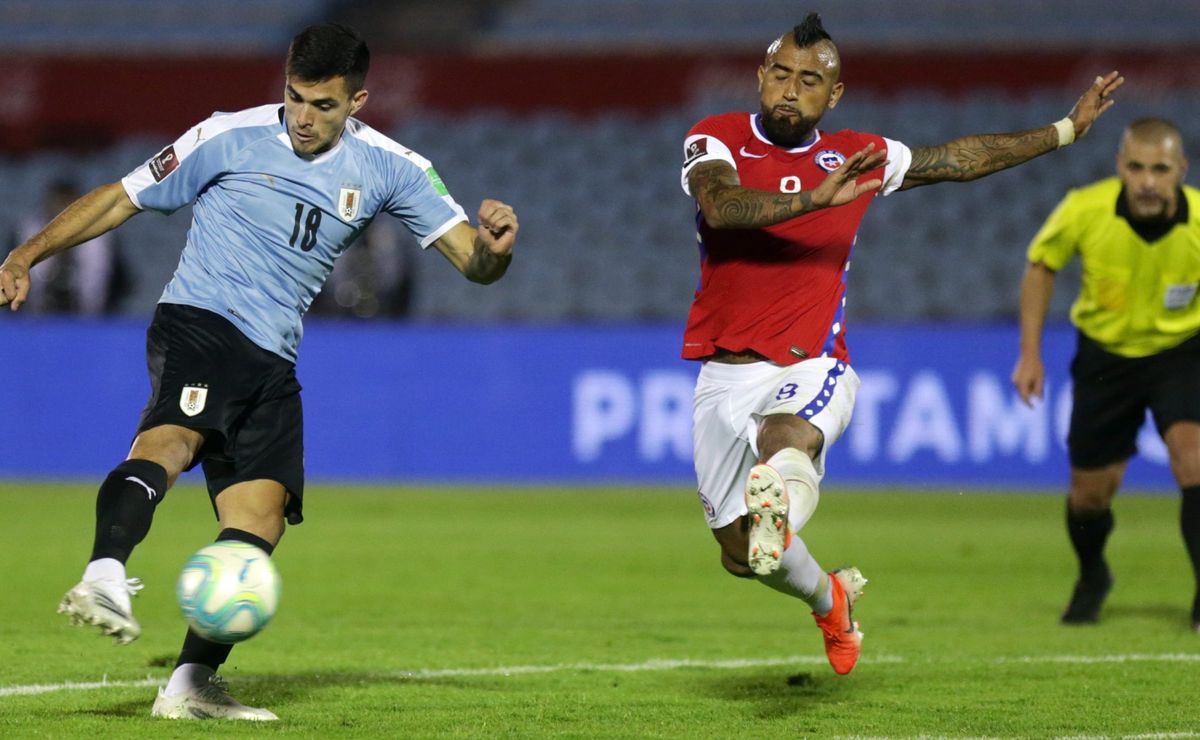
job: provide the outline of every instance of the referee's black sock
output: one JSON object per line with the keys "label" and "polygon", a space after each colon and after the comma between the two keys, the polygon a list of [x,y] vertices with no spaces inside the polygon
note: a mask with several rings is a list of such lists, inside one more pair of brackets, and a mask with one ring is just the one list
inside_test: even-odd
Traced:
{"label": "referee's black sock", "polygon": [[[175,667],[188,663],[196,663],[207,666],[215,672],[226,661],[232,649],[233,645],[214,642],[197,635],[189,629],[187,633]],[[252,533],[239,529],[225,528],[217,535],[216,542],[234,540],[248,543],[260,548],[269,555],[273,553],[274,545]]]}
{"label": "referee's black sock", "polygon": [[1200,624],[1200,485],[1186,487],[1181,490],[1182,500],[1180,518],[1181,530],[1186,548],[1192,564],[1197,587],[1196,599],[1193,605],[1192,614],[1192,620],[1194,624]]}
{"label": "referee's black sock", "polygon": [[150,528],[155,508],[167,492],[167,472],[162,466],[149,460],[131,459],[121,463],[109,474],[99,489],[96,506],[96,525],[93,549],[90,560],[113,558],[125,564],[133,550],[146,536]]}
{"label": "referee's black sock", "polygon": [[1078,558],[1080,567],[1080,579],[1088,582],[1108,579],[1108,570],[1103,551],[1108,537],[1114,526],[1114,519],[1111,508],[1102,511],[1074,512],[1068,502],[1066,522],[1070,540]]}

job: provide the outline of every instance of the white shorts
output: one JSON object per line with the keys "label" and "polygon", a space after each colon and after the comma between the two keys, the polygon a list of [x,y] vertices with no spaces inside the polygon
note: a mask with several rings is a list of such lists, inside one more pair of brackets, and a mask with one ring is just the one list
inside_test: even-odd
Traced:
{"label": "white shorts", "polygon": [[824,434],[824,445],[814,464],[819,477],[824,475],[825,450],[840,437],[849,423],[860,379],[848,364],[834,358],[820,357],[785,366],[764,362],[745,364],[704,363],[697,380],[694,399],[694,456],[699,495],[709,527],[715,529],[728,525],[747,513],[744,498],[745,483],[751,469],[757,462],[757,433],[760,420],[767,415],[783,413],[793,414],[810,422]]}

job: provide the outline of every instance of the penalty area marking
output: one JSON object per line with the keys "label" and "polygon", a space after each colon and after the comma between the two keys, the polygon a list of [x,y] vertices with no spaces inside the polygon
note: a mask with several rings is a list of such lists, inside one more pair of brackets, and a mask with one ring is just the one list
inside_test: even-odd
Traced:
{"label": "penalty area marking", "polygon": [[[574,663],[467,668],[422,669],[355,674],[367,679],[423,679],[457,677],[498,677],[568,672],[624,673],[679,670],[696,668],[716,670],[725,670],[804,665],[825,665],[826,659],[820,656],[793,656],[779,658],[754,660],[738,659],[731,660],[657,659],[634,663]],[[984,661],[993,664],[1113,664],[1137,662],[1176,663],[1200,663],[1200,653],[1167,653],[1163,654],[1085,655],[1058,655],[999,657]],[[105,677],[99,681],[87,682],[68,681],[59,683],[0,686],[0,697],[39,695],[48,693],[116,688],[135,688],[158,687],[165,685],[165,679],[148,676],[142,679],[126,680],[110,680]],[[896,664],[909,662],[904,657],[883,655],[864,657],[859,664]],[[256,676],[239,677],[239,681],[256,681]],[[961,658],[954,663],[962,664]]]}

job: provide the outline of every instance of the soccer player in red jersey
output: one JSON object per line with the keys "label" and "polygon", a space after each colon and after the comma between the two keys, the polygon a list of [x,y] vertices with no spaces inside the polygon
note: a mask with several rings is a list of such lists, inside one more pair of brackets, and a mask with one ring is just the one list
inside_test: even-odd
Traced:
{"label": "soccer player in red jersey", "polygon": [[851,610],[866,581],[856,567],[825,573],[797,535],[816,508],[826,448],[841,435],[849,421],[859,380],[850,364],[844,335],[845,277],[858,226],[874,196],[943,181],[969,181],[1022,163],[1081,138],[1113,103],[1111,95],[1124,81],[1115,71],[1096,79],[1065,118],[1053,124],[1014,133],[965,136],[938,146],[910,148],[895,140],[851,130],[824,132],[817,124],[842,96],[839,52],[815,12],[771,44],[759,72],[760,113],[728,113],[704,118],[690,130],[684,144],[683,187],[696,200],[701,276],[685,329],[683,358],[702,361],[694,401],[694,448],[699,494],[709,525],[721,547],[721,563],[732,575],[756,579],[809,605],[824,637],[827,657],[837,674],[849,673],[859,656],[861,636]]}

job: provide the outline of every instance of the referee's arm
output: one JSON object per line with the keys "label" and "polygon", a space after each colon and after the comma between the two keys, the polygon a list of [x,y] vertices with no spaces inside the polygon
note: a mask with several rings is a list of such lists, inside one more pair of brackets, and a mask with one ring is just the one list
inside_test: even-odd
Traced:
{"label": "referee's arm", "polygon": [[1025,405],[1032,405],[1032,398],[1043,398],[1045,374],[1041,350],[1041,342],[1045,320],[1053,292],[1056,272],[1041,262],[1029,262],[1022,279],[1019,302],[1020,347],[1018,360],[1012,375],[1012,383]]}
{"label": "referee's arm", "polygon": [[118,227],[140,210],[130,199],[121,183],[117,182],[98,187],[75,201],[36,234],[13,250],[0,266],[0,307],[8,303],[15,312],[26,299],[30,288],[29,272],[32,267],[48,257],[87,241]]}

